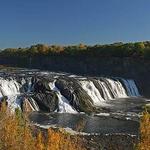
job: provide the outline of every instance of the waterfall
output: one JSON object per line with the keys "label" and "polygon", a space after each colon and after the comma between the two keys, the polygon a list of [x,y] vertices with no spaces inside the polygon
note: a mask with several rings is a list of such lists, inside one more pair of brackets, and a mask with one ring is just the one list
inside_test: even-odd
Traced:
{"label": "waterfall", "polygon": [[[52,111],[63,113],[76,113],[79,111],[84,111],[83,106],[87,111],[92,110],[92,106],[106,106],[108,101],[110,104],[112,100],[120,98],[132,97],[136,97],[140,96],[138,89],[134,80],[129,79],[117,78],[110,78],[100,77],[94,78],[90,77],[88,78],[79,76],[71,75],[69,76],[64,74],[62,75],[58,74],[56,79],[56,74],[48,73],[41,76],[40,73],[37,78],[33,78],[30,76],[23,76],[18,74],[14,76],[10,76],[0,77],[0,101],[5,96],[7,97],[8,105],[11,109],[15,110],[15,108],[21,108],[21,101],[24,101],[23,97],[27,95],[28,102],[28,106],[30,106],[33,111],[39,111],[39,105],[36,100],[32,99],[32,95],[41,94],[45,94],[48,92],[54,94],[57,100],[58,100],[58,104]],[[57,102],[55,99],[49,97],[47,104],[51,106],[51,102],[53,103]],[[56,81],[58,84],[57,86]],[[33,90],[38,89],[40,90]]]}
{"label": "waterfall", "polygon": [[[27,79],[29,81],[27,81],[23,78],[22,77],[20,84],[17,80],[17,79],[10,77],[12,78],[7,78],[7,79],[0,77],[0,102],[2,98],[5,97],[7,98],[8,106],[12,111],[15,111],[16,107],[17,108],[21,109],[21,99],[20,94],[21,96],[21,91],[26,92],[30,92],[31,86],[31,81]],[[25,89],[22,89],[25,84],[27,86],[25,87],[23,88]]]}
{"label": "waterfall", "polygon": [[133,80],[129,80],[121,79],[123,82],[127,90],[128,96],[140,96],[139,92],[135,83]]}
{"label": "waterfall", "polygon": [[20,93],[19,89],[19,85],[15,80],[9,79],[11,80],[0,78],[0,89],[1,95],[6,96],[12,96],[16,95]]}
{"label": "waterfall", "polygon": [[2,97],[6,96],[7,98],[8,106],[13,112],[16,108],[20,108],[20,101],[18,95],[20,94],[19,85],[20,87],[19,82],[18,84],[15,80],[11,79],[6,79],[0,78],[0,99],[2,99]]}
{"label": "waterfall", "polygon": [[131,97],[134,96],[140,96],[139,92],[138,91],[137,87],[134,81],[133,80],[129,80],[121,79],[121,82],[119,79],[115,78],[112,79],[108,78],[100,78],[102,79],[98,79],[92,80],[88,79],[79,81],[79,82],[81,86],[91,98],[93,101],[94,105],[98,106],[103,104],[104,101],[112,100],[118,98],[125,98],[129,96]]}
{"label": "waterfall", "polygon": [[111,95],[109,87],[104,81],[96,80],[98,84],[99,85],[101,90],[103,94],[103,96],[105,100],[112,99],[112,93]]}
{"label": "waterfall", "polygon": [[119,80],[114,80],[105,78],[107,79],[105,80],[109,82],[106,83],[109,85],[109,89],[110,89],[112,93],[114,98],[122,98],[127,97],[127,95],[125,89]]}
{"label": "waterfall", "polygon": [[62,95],[61,94],[59,90],[55,85],[55,81],[51,83],[50,81],[49,85],[51,90],[55,91],[58,97],[59,101],[59,107],[58,105],[59,109],[57,112],[62,113],[77,113],[77,111],[71,106],[66,98]]}
{"label": "waterfall", "polygon": [[91,98],[93,101],[94,105],[98,105],[96,106],[101,105],[101,102],[104,101],[104,100],[101,95],[97,88],[95,86],[92,81],[80,81],[80,83],[82,87],[87,93]]}

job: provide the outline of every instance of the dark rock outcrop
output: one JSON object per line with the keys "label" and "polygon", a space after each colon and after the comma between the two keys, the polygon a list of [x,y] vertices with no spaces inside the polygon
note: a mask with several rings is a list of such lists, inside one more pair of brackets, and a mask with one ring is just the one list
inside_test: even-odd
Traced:
{"label": "dark rock outcrop", "polygon": [[75,79],[68,78],[70,79],[64,78],[66,79],[60,78],[62,79],[58,79],[55,83],[56,87],[60,90],[61,94],[68,99],[71,105],[77,110],[83,112],[81,111],[89,113],[92,112],[96,111],[95,110],[94,108],[92,99],[87,94],[82,88],[81,90],[81,85],[80,87],[77,81],[74,81]]}
{"label": "dark rock outcrop", "polygon": [[31,104],[33,103],[32,100],[36,102],[38,106],[40,111],[47,112],[53,112],[58,109],[58,99],[57,94],[53,91],[51,91],[51,90],[48,84],[49,84],[50,80],[50,79],[42,77],[37,77],[35,76],[31,78],[31,85],[33,88],[33,95],[27,97],[29,98],[25,99],[24,104],[26,106],[30,106],[28,105],[27,105],[29,100],[30,105]]}
{"label": "dark rock outcrop", "polygon": [[44,93],[48,91],[52,91],[51,90],[48,84],[49,84],[49,81],[46,79],[42,79],[37,81],[37,78],[34,84],[34,92],[39,93]]}
{"label": "dark rock outcrop", "polygon": [[50,91],[52,92],[39,93],[35,93],[33,97],[32,97],[37,103],[39,107],[40,111],[48,112],[52,112],[56,110],[57,108],[58,110],[58,98],[56,94],[57,93]]}

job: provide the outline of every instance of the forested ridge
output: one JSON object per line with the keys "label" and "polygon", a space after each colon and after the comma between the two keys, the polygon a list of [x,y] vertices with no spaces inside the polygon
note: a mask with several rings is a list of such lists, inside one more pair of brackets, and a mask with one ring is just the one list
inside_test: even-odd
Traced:
{"label": "forested ridge", "polygon": [[97,57],[133,57],[150,58],[150,41],[146,41],[144,42],[128,43],[124,43],[120,42],[111,44],[99,45],[98,44],[93,46],[85,45],[86,44],[71,45],[67,46],[53,45],[49,45],[41,44],[33,45],[29,47],[23,48],[9,48],[2,50],[1,49],[0,56],[34,56],[43,55],[48,56],[57,55],[69,56],[67,55],[74,56],[81,56],[83,55]]}

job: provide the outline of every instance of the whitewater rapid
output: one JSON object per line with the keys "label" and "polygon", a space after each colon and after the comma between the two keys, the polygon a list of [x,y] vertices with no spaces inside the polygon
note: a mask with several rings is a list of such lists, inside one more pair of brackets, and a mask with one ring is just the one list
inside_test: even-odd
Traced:
{"label": "whitewater rapid", "polygon": [[[137,97],[141,96],[136,85],[135,81],[130,79],[116,78],[111,78],[99,77],[95,78],[89,77],[91,78],[72,75],[63,74],[47,72],[43,74],[42,72],[36,72],[36,73],[28,71],[28,75],[26,75],[22,76],[22,72],[20,75],[18,74],[11,76],[1,76],[0,79],[0,100],[1,102],[2,98],[7,97],[8,105],[13,111],[17,108],[21,109],[22,95],[34,94],[35,91],[34,86],[36,84],[37,80],[45,79],[50,89],[50,91],[52,91],[57,94],[58,102],[58,107],[55,111],[55,112],[64,113],[77,113],[80,111],[75,108],[75,106],[71,104],[71,101],[77,105],[80,105],[81,101],[76,89],[80,88],[81,91],[86,94],[87,100],[86,99],[85,97],[84,102],[85,104],[88,100],[90,105],[97,106],[105,106],[108,101],[111,103],[110,101],[114,100],[115,99],[131,97]],[[36,101],[32,97],[28,103],[32,103],[35,106],[31,106],[33,111],[38,111],[40,110],[38,105]],[[66,82],[62,89],[59,89],[56,84],[56,81],[62,80],[63,78],[63,82]],[[75,97],[77,99],[68,99],[69,95],[68,93],[68,97],[64,95],[64,91],[70,93],[71,97]],[[40,77],[38,79],[34,80],[32,79],[36,76]],[[78,85],[78,87],[74,86]],[[52,81],[47,81],[50,80]],[[74,90],[69,90],[72,89]]]}

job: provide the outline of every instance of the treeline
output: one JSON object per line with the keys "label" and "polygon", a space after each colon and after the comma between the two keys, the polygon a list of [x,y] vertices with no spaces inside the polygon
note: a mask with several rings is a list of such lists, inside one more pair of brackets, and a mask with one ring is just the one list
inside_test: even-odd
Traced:
{"label": "treeline", "polygon": [[146,42],[127,43],[120,43],[122,42],[117,43],[102,45],[97,45],[91,46],[82,44],[69,46],[50,45],[50,46],[42,44],[32,45],[31,47],[23,48],[8,48],[0,52],[0,56],[30,56],[43,55],[47,56],[56,55],[64,55],[79,56],[84,55],[88,56],[101,57],[137,57],[150,58],[150,41],[144,41]]}

